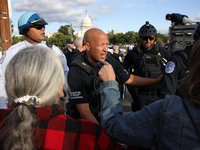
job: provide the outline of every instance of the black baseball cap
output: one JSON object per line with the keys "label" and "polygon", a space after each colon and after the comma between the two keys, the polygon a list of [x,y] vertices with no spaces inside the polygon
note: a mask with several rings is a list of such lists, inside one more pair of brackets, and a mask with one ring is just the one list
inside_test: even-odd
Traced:
{"label": "black baseball cap", "polygon": [[67,44],[73,44],[75,42],[73,40],[69,39],[67,39]]}

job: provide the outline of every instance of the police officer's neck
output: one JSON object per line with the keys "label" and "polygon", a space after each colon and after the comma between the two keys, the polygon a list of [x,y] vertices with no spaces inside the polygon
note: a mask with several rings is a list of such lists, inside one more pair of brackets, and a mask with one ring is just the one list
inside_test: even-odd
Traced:
{"label": "police officer's neck", "polygon": [[98,65],[100,62],[101,61],[96,61],[90,53],[89,55],[89,53],[86,49],[86,56],[90,62],[94,65]]}
{"label": "police officer's neck", "polygon": [[73,50],[73,49],[69,47],[68,48],[68,49],[71,53]]}
{"label": "police officer's neck", "polygon": [[93,65],[97,66],[101,64],[101,62],[96,62],[92,61],[89,57],[88,59]]}
{"label": "police officer's neck", "polygon": [[39,41],[37,42],[25,36],[25,40],[29,42],[30,44],[35,45],[36,45],[42,41]]}

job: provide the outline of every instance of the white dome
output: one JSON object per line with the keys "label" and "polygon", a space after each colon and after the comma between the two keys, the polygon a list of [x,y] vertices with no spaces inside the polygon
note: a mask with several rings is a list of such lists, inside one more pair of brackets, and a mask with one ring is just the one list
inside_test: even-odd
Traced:
{"label": "white dome", "polygon": [[86,14],[82,21],[81,25],[81,29],[82,31],[88,29],[93,28],[92,21],[91,20],[88,16],[88,15],[86,10]]}

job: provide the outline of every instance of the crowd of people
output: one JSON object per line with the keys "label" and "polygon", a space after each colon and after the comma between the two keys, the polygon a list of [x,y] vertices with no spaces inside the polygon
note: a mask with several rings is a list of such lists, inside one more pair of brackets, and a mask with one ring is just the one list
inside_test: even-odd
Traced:
{"label": "crowd of people", "polygon": [[[45,42],[45,25],[49,24],[38,14],[34,12],[27,12],[20,17],[18,23],[19,33],[25,37],[25,41],[16,44],[12,46],[5,52],[0,64],[0,149],[21,149],[25,150],[30,149],[99,149],[107,149],[111,150],[118,149],[125,149],[129,150],[134,149],[167,149],[196,149],[200,148],[200,121],[199,117],[200,109],[199,85],[200,49],[200,25],[199,23],[193,32],[194,44],[176,52],[170,56],[168,52],[164,47],[155,42],[157,31],[155,27],[147,21],[139,30],[140,42],[136,41],[129,47],[125,58],[119,52],[119,46],[113,45],[114,54],[108,54],[108,49],[109,41],[107,35],[100,29],[96,28],[92,28],[86,31],[83,38],[77,36],[75,43],[71,38],[66,41],[67,46],[62,51],[50,41]],[[125,84],[133,99],[132,108],[132,113],[124,115],[121,101]],[[173,14],[170,18],[166,16],[166,19],[173,20]]]}

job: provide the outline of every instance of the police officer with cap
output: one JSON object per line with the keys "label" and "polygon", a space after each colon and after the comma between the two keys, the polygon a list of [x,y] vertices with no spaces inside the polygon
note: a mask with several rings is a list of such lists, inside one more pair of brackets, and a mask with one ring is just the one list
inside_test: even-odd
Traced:
{"label": "police officer with cap", "polygon": [[[175,51],[169,59],[166,65],[164,74],[162,82],[161,93],[161,98],[164,98],[166,94],[173,95],[178,94],[178,92],[176,89],[178,85],[178,81],[186,77],[189,72],[188,67],[189,60],[192,48],[193,45],[189,46],[186,46],[184,50],[181,50]],[[200,24],[198,24],[193,33],[193,38],[196,43],[200,38]]]}
{"label": "police officer with cap", "polygon": [[[169,57],[169,53],[164,48],[159,46],[160,45],[155,44],[155,39],[157,32],[156,28],[147,21],[146,21],[145,25],[142,26],[139,31],[140,39],[140,44],[127,54],[124,60],[124,64],[125,68],[129,70],[131,74],[132,74],[147,78],[156,78],[160,75],[162,74],[162,68],[164,71],[164,66],[167,61]],[[132,96],[133,100],[132,106],[132,110],[135,111],[139,110],[146,105],[147,105],[155,101],[160,99],[160,85],[152,85],[148,86],[137,87],[131,86],[127,86],[129,92]]]}
{"label": "police officer with cap", "polygon": [[[19,18],[18,23],[19,34],[24,35],[25,39],[25,41],[20,42],[10,47],[4,54],[4,55],[0,61],[0,69],[1,67],[0,74],[0,109],[6,109],[8,101],[7,100],[7,96],[5,90],[5,77],[4,75],[6,67],[9,62],[16,53],[21,50],[27,47],[29,47],[35,45],[41,46],[48,47],[45,41],[42,40],[45,40],[45,25],[49,25],[48,24],[38,13],[34,12],[26,12]],[[67,76],[69,69],[67,66],[66,59],[64,55],[59,48],[58,48],[54,45],[52,45],[52,50],[62,59],[64,66],[64,71],[66,79],[67,79]]]}
{"label": "police officer with cap", "polygon": [[137,40],[134,41],[134,46],[137,46],[138,44]]}
{"label": "police officer with cap", "polygon": [[78,52],[80,52],[76,49],[74,49],[74,41],[71,39],[67,39],[67,45],[66,46],[63,50],[63,52],[67,60],[67,64],[69,68],[71,61],[72,63],[73,55]]}

